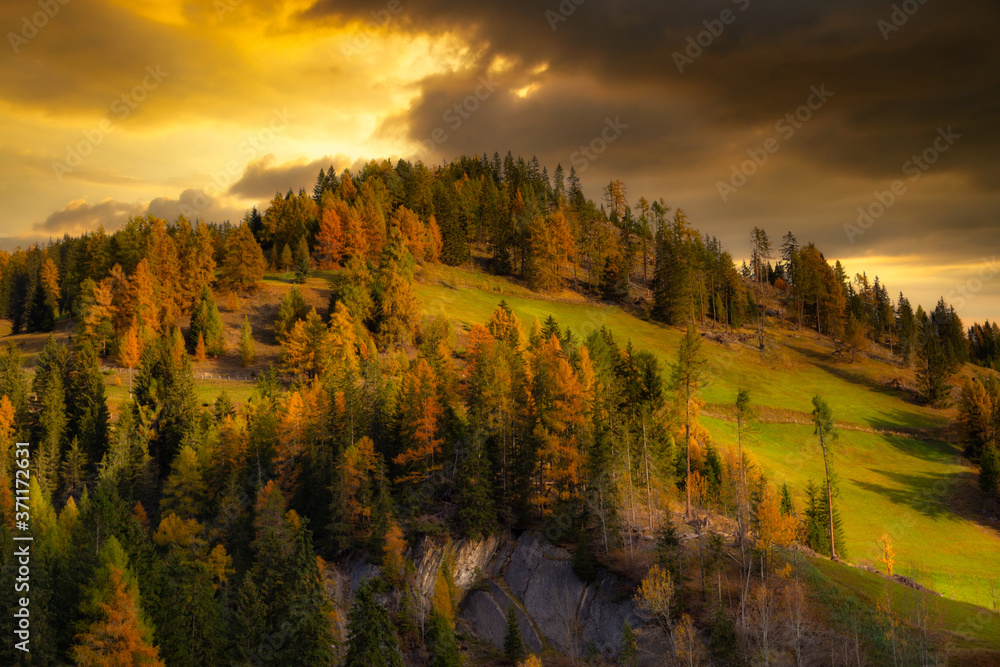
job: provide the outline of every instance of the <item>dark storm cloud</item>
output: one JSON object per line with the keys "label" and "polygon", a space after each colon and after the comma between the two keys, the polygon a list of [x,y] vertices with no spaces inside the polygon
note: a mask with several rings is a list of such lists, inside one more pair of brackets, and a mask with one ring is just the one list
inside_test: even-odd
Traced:
{"label": "dark storm cloud", "polygon": [[363,162],[352,163],[350,158],[341,154],[333,156],[326,156],[310,162],[297,162],[274,164],[274,155],[268,155],[247,165],[242,176],[229,190],[230,194],[238,195],[248,199],[270,199],[277,193],[284,193],[290,189],[296,192],[301,188],[306,188],[310,193],[315,183],[320,169],[327,170],[332,166],[338,174],[345,168],[350,168],[354,171],[363,166]]}
{"label": "dark storm cloud", "polygon": [[130,216],[143,214],[142,204],[117,201],[109,199],[94,205],[81,201],[70,202],[63,209],[48,216],[45,221],[37,223],[33,226],[33,232],[44,232],[56,235],[68,234],[75,235],[95,230],[102,225],[106,231],[119,229]]}
{"label": "dark storm cloud", "polygon": [[[569,168],[580,149],[598,138],[608,117],[629,127],[589,165],[583,179],[592,196],[608,176],[659,189],[631,192],[636,196],[677,195],[698,209],[702,226],[782,219],[794,205],[799,238],[824,238],[831,254],[889,249],[904,227],[907,245],[939,238],[944,227],[956,224],[969,234],[951,234],[944,245],[950,256],[967,256],[996,226],[996,199],[989,197],[1000,177],[1000,50],[995,47],[1000,7],[985,0],[895,2],[915,12],[894,14],[894,2],[715,1],[694,3],[600,2],[459,2],[452,0],[422,0],[419,4],[404,2],[387,29],[434,34],[452,30],[481,52],[471,68],[426,79],[412,108],[382,124],[383,133],[405,133],[439,158],[509,149]],[[841,226],[856,219],[855,207],[902,175],[903,165],[933,145],[940,127],[962,136],[926,173],[955,180],[949,207],[928,206],[920,194],[925,183],[914,183],[906,197],[879,225],[895,234],[872,232],[850,245]],[[806,102],[813,86],[823,86],[834,95],[781,148],[750,185],[723,205],[714,193],[718,182],[776,131],[776,124]],[[302,20],[368,21],[389,5],[355,0],[320,0]],[[495,74],[497,92],[471,102],[496,55],[514,62],[509,70]],[[837,180],[846,182],[826,201],[820,193]],[[533,82],[539,88],[522,100],[513,92]],[[678,71],[675,53],[696,55]],[[717,37],[704,32],[718,27],[720,17],[730,21]],[[705,45],[701,56],[688,40],[699,35]],[[958,190],[969,196],[956,206]]]}

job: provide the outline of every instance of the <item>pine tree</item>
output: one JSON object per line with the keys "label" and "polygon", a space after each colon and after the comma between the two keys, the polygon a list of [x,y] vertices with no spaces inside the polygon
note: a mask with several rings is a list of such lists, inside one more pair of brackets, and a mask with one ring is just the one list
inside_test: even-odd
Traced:
{"label": "pine tree", "polygon": [[199,333],[197,336],[197,340],[193,357],[194,361],[203,362],[207,359],[207,350],[203,334]]}
{"label": "pine tree", "polygon": [[225,350],[225,343],[223,326],[220,313],[208,287],[202,289],[197,306],[191,316],[189,334],[189,339],[194,346],[200,336],[203,340],[206,353],[215,356],[221,355]]}
{"label": "pine tree", "polygon": [[141,357],[142,347],[139,337],[139,333],[137,324],[134,320],[125,333],[121,340],[119,345],[118,356],[119,363],[129,371],[129,396],[131,396],[133,375],[133,371],[137,367]]}
{"label": "pine tree", "polygon": [[283,247],[278,257],[277,268],[282,271],[286,271],[293,266],[293,255],[290,246],[286,243]]}
{"label": "pine tree", "polygon": [[152,630],[143,613],[137,579],[129,570],[127,557],[115,536],[109,536],[100,547],[99,563],[80,608],[86,624],[76,637],[70,653],[75,663],[81,665],[162,665],[157,648],[152,643]]}
{"label": "pine tree", "polygon": [[280,303],[277,317],[274,324],[276,337],[279,342],[283,341],[297,321],[306,319],[310,309],[297,286],[293,286],[283,297]]}
{"label": "pine tree", "polygon": [[240,354],[242,365],[246,367],[252,366],[256,358],[256,344],[253,337],[252,328],[246,315],[241,325],[239,347]]}
{"label": "pine tree", "polygon": [[504,654],[506,659],[514,665],[525,657],[525,649],[519,627],[519,623],[514,604],[511,602],[508,608],[506,618],[507,623],[504,641]]}
{"label": "pine tree", "polygon": [[429,666],[434,667],[460,667],[461,663],[459,657],[454,628],[443,615],[435,611],[431,614],[427,637],[427,644],[429,656]]}
{"label": "pine tree", "polygon": [[225,255],[222,267],[222,280],[236,292],[253,292],[257,290],[264,273],[266,263],[262,251],[248,225],[245,220],[238,227],[230,231],[226,239]]}
{"label": "pine tree", "polygon": [[922,333],[924,339],[917,349],[917,383],[921,398],[926,404],[938,407],[944,407],[948,404],[949,394],[948,378],[951,374],[947,357],[939,339],[933,329],[932,324],[923,324]]}
{"label": "pine tree", "polygon": [[[686,480],[690,480],[691,468],[692,403],[696,400],[697,392],[701,385],[701,377],[706,360],[701,355],[701,339],[693,325],[689,324],[685,335],[678,351],[678,362],[673,366],[672,377],[672,384],[680,399],[684,404],[685,417],[684,418],[686,459]],[[690,521],[691,515],[691,493],[690,484],[686,484],[686,516]]]}
{"label": "pine tree", "polygon": [[67,437],[78,439],[80,448],[85,455],[87,460],[95,464],[103,458],[107,445],[108,437],[109,411],[106,403],[104,380],[96,350],[88,342],[79,347],[71,356],[67,396],[71,396],[73,400],[68,401],[69,427]]}
{"label": "pine tree", "polygon": [[638,644],[636,636],[628,620],[623,621],[621,646],[619,653],[619,660],[621,664],[630,667],[634,666],[638,660]]}
{"label": "pine tree", "polygon": [[376,596],[384,591],[385,587],[384,583],[378,580],[364,580],[356,592],[348,619],[349,639],[345,667],[402,667],[404,663],[394,625],[386,609],[378,600]]}
{"label": "pine tree", "polygon": [[819,437],[824,463],[826,486],[826,493],[825,500],[828,518],[828,531],[831,560],[838,560],[835,542],[836,534],[833,499],[833,478],[832,478],[829,447],[836,438],[836,433],[831,409],[821,396],[815,396],[813,400],[814,410],[812,414],[815,428],[815,434]]}
{"label": "pine tree", "polygon": [[1000,500],[1000,448],[995,445],[989,445],[984,448],[981,458],[979,477],[979,486],[983,493],[997,500]]}
{"label": "pine tree", "polygon": [[386,347],[412,342],[419,307],[412,287],[413,259],[408,250],[401,231],[397,226],[390,230],[389,240],[382,252],[373,291],[380,343]]}

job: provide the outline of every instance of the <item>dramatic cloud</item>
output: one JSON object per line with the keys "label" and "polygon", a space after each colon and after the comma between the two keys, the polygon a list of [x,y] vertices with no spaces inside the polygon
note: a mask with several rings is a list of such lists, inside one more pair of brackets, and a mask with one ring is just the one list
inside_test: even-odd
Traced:
{"label": "dramatic cloud", "polygon": [[[684,208],[697,228],[717,236],[738,258],[746,252],[748,229],[760,224],[776,238],[790,230],[858,271],[878,272],[925,304],[938,298],[930,274],[950,284],[975,267],[985,246],[995,245],[1000,218],[1000,51],[994,46],[1000,6],[988,0],[865,3],[860,0],[704,0],[686,3],[580,0],[458,2],[454,0],[298,0],[191,3],[184,0],[71,0],[35,32],[0,55],[0,97],[12,129],[0,140],[0,188],[8,204],[7,234],[38,228],[56,206],[67,201],[151,201],[151,209],[169,218],[183,207],[179,201],[157,200],[166,193],[200,191],[213,200],[204,215],[226,217],[290,189],[311,188],[319,168],[357,166],[371,158],[410,156],[432,164],[470,153],[536,155],[547,167],[576,167],[591,198],[613,177],[626,181],[631,199],[643,195]],[[50,163],[63,159],[105,120],[113,126],[78,167],[56,183]],[[0,7],[0,23],[19,36],[39,7],[33,0],[15,0]],[[968,305],[981,317],[1000,302],[986,286]],[[270,131],[276,108],[293,116],[279,131]],[[148,67],[165,74],[155,82]]]}
{"label": "dramatic cloud", "polygon": [[248,165],[242,176],[229,190],[230,194],[239,195],[249,199],[270,199],[277,193],[283,193],[290,189],[296,192],[302,187],[310,191],[316,182],[319,170],[329,170],[332,166],[337,174],[350,167],[354,173],[363,166],[363,161],[353,161],[346,155],[327,156],[308,162],[301,160],[276,165],[274,156],[270,154]]}
{"label": "dramatic cloud", "polygon": [[65,234],[76,235],[97,229],[101,227],[110,232],[122,227],[130,216],[143,214],[146,208],[141,204],[108,200],[92,205],[82,200],[69,202],[62,210],[52,214],[44,221],[33,226],[34,232],[47,232],[54,236],[61,236]]}

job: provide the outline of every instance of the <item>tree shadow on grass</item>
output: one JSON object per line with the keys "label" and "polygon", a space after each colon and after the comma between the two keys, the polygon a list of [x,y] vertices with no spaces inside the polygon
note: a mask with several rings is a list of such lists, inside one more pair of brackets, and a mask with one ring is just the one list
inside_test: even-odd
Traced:
{"label": "tree shadow on grass", "polygon": [[928,518],[936,520],[955,516],[1000,533],[1000,522],[988,512],[983,511],[987,506],[978,488],[977,476],[971,469],[954,472],[905,473],[882,469],[870,468],[868,469],[893,483],[893,487],[875,482],[853,479],[849,480],[859,488],[879,495],[895,505],[907,507]]}

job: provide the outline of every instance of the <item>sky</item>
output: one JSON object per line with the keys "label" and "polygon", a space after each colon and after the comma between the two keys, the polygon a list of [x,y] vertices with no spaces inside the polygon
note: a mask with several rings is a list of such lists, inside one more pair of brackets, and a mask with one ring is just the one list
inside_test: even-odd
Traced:
{"label": "sky", "polygon": [[751,228],[764,227],[776,246],[788,230],[855,272],[864,272],[928,308],[944,295],[967,322],[1000,319],[1000,108],[1000,5],[990,0],[819,1],[808,0],[718,0],[675,3],[602,0],[275,0],[5,0],[0,6],[0,120],[0,244],[8,248],[97,228],[116,229],[131,215],[151,214],[170,219],[192,210],[209,221],[238,220],[249,207],[265,205],[275,192],[312,186],[320,167],[355,168],[372,158],[421,159],[430,165],[466,154],[536,155],[543,165],[575,167],[592,199],[613,178],[625,182],[630,200],[662,198],[703,232],[717,236],[737,259],[747,255]]}

